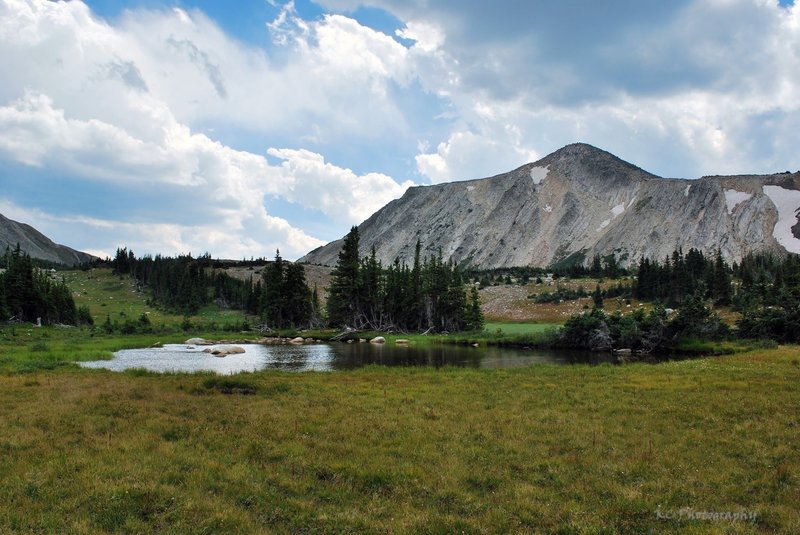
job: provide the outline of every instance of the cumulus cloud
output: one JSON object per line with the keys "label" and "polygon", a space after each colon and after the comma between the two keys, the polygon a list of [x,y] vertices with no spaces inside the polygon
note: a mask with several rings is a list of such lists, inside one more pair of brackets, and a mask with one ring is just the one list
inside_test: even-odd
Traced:
{"label": "cumulus cloud", "polygon": [[496,173],[500,170],[510,170],[523,164],[537,159],[537,154],[533,151],[520,146],[520,130],[512,125],[506,125],[496,134],[482,135],[468,131],[456,131],[445,141],[439,143],[435,152],[416,155],[417,165],[421,173],[429,177],[433,183],[460,180],[466,180],[485,177]]}
{"label": "cumulus cloud", "polygon": [[[207,247],[237,253],[247,246],[258,246],[246,235],[280,237],[273,240],[291,255],[300,255],[323,243],[281,219],[268,215],[263,205],[267,196],[276,196],[322,212],[343,226],[358,223],[389,201],[401,195],[412,183],[399,184],[390,177],[375,172],[359,176],[352,171],[325,162],[322,156],[307,150],[269,149],[268,154],[282,161],[279,166],[271,166],[263,156],[234,150],[210,139],[202,134],[194,134],[173,119],[162,123],[163,136],[156,140],[141,140],[131,136],[119,128],[99,121],[82,121],[69,118],[44,95],[29,92],[25,97],[0,110],[0,154],[28,165],[58,167],[95,180],[108,181],[130,191],[172,186],[172,196],[190,198],[199,208],[184,226],[166,226],[156,234],[173,237],[164,244],[171,250],[178,250],[179,245],[196,245],[201,236],[205,236]],[[164,201],[165,217],[177,217],[169,212],[171,200],[168,196]],[[214,226],[202,223],[210,218],[226,230],[213,231]],[[240,243],[231,243],[231,236],[239,238]],[[188,222],[197,225],[191,231]]]}
{"label": "cumulus cloud", "polygon": [[358,177],[351,169],[337,167],[324,161],[323,156],[306,150],[276,149],[268,149],[268,154],[281,160],[280,169],[281,182],[289,189],[284,195],[288,200],[309,208],[321,210],[339,222],[346,224],[359,223],[390,201],[401,196],[414,183],[409,181],[399,184],[390,177],[379,173],[369,173]]}
{"label": "cumulus cloud", "polygon": [[[800,23],[800,5],[779,6],[776,1],[751,0],[651,2],[629,1],[582,4],[580,10],[565,2],[522,2],[500,9],[490,3],[468,3],[452,0],[433,3],[395,0],[320,0],[328,8],[348,13],[363,5],[386,9],[408,24],[397,35],[413,38],[418,32],[412,22],[423,20],[437,30],[435,54],[438,68],[417,70],[425,87],[450,101],[449,117],[456,118],[448,135],[430,142],[437,150],[421,152],[416,159],[420,173],[435,181],[476,176],[469,170],[486,169],[488,174],[507,170],[498,166],[490,170],[471,160],[481,158],[467,154],[470,149],[487,151],[485,160],[506,164],[527,153],[544,154],[574,140],[592,142],[661,174],[695,176],[706,173],[761,172],[800,165],[800,155],[788,145],[785,133],[800,121]],[[501,133],[508,124],[519,130],[519,145],[509,142]],[[493,153],[493,141],[503,157]]]}
{"label": "cumulus cloud", "polygon": [[[587,3],[580,9],[563,2],[518,2],[500,9],[487,2],[378,0],[319,0],[330,12],[305,21],[290,2],[283,4],[275,20],[265,21],[265,47],[246,43],[227,34],[198,9],[136,9],[125,11],[113,24],[96,17],[83,2],[0,1],[0,158],[41,170],[38,181],[55,172],[70,174],[80,184],[95,182],[114,187],[133,204],[145,189],[158,214],[164,253],[182,247],[230,255],[275,245],[299,255],[320,242],[302,229],[302,222],[270,215],[269,202],[277,198],[320,213],[335,227],[357,223],[410,186],[389,176],[412,176],[433,182],[474,178],[506,171],[574,141],[591,142],[661,175],[691,177],[709,173],[763,172],[800,168],[800,155],[794,145],[800,117],[800,7],[759,0]],[[364,5],[388,10],[401,22],[398,29],[384,33],[360,23],[349,14]],[[134,232],[135,222],[95,218],[88,212],[61,224]]]}
{"label": "cumulus cloud", "polygon": [[[287,125],[293,113],[300,117],[328,107],[357,122],[341,105],[334,105],[330,98],[363,99],[369,104],[377,99],[392,108],[381,80],[393,79],[402,67],[405,48],[383,34],[361,27],[349,18],[333,16],[316,24],[312,41],[296,42],[298,62],[275,67],[261,49],[248,48],[224,35],[201,11],[128,11],[117,28],[95,18],[84,4],[2,0],[0,7],[0,54],[9,60],[0,62],[0,75],[10,82],[0,87],[0,157],[43,170],[39,178],[45,185],[49,173],[72,177],[78,188],[97,181],[115,189],[127,200],[118,220],[99,219],[83,214],[56,217],[30,210],[31,222],[58,229],[68,225],[74,236],[89,235],[153,252],[207,251],[232,257],[258,255],[280,248],[287,257],[298,256],[323,243],[287,220],[268,214],[269,199],[284,199],[321,212],[345,230],[405,190],[410,183],[400,184],[380,173],[357,174],[325,162],[323,156],[307,150],[269,149],[282,163],[272,167],[264,155],[238,150],[193,129],[190,124],[225,115],[227,124]],[[134,206],[146,198],[152,205],[145,212],[157,218],[144,224],[124,220],[145,211]],[[350,82],[368,82],[361,93],[346,94],[343,87]],[[391,111],[375,114],[374,124],[393,116]],[[353,64],[342,59],[348,57],[361,59]]]}

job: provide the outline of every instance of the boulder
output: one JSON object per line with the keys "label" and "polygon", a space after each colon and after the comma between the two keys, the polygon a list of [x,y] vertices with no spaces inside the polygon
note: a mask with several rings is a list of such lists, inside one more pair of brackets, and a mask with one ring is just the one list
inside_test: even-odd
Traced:
{"label": "boulder", "polygon": [[407,345],[411,342],[407,339],[396,339],[395,342],[396,345]]}
{"label": "boulder", "polygon": [[224,357],[228,355],[235,354],[241,354],[246,352],[244,348],[237,346],[216,346],[218,347],[204,349],[204,352],[216,357]]}
{"label": "boulder", "polygon": [[302,344],[304,343],[304,339],[301,337],[296,337],[288,341],[292,344],[296,344],[297,345]]}
{"label": "boulder", "polygon": [[386,341],[384,337],[382,336],[377,336],[370,340],[370,343],[377,344],[384,344]]}
{"label": "boulder", "polygon": [[207,343],[206,339],[200,338],[191,338],[187,340],[184,343],[188,345],[206,345]]}

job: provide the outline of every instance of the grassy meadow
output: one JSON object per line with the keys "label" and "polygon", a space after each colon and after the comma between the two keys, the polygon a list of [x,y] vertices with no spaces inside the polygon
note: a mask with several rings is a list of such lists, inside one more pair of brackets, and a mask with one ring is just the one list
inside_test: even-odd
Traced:
{"label": "grassy meadow", "polygon": [[[129,320],[135,320],[143,314],[147,315],[154,328],[162,330],[174,328],[183,322],[183,316],[168,313],[149,305],[146,291],[138,290],[133,279],[114,275],[110,269],[103,268],[86,271],[70,271],[59,273],[59,277],[63,275],[66,282],[73,291],[73,296],[78,307],[84,306],[88,307],[96,325],[102,324],[107,318],[120,323]],[[213,304],[203,308],[196,314],[188,318],[192,324],[202,326],[210,325],[220,327],[227,324],[240,323],[245,319],[241,311],[221,309]]]}
{"label": "grassy meadow", "polygon": [[[757,349],[726,356],[652,364],[541,366],[509,370],[368,367],[350,372],[296,373],[269,371],[222,377],[206,374],[152,374],[137,369],[123,373],[77,368],[75,361],[109,358],[114,350],[186,340],[189,336],[246,336],[205,330],[183,332],[180,318],[153,309],[128,281],[99,270],[66,274],[80,306],[87,304],[99,325],[107,315],[118,321],[148,312],[153,324],[165,326],[158,334],[106,335],[99,330],[25,326],[0,326],[0,533],[462,533],[800,533],[800,346]],[[553,323],[488,323],[480,339],[544,336]],[[190,319],[197,325],[217,325],[243,319],[213,307]],[[714,513],[740,514],[744,519],[713,518]],[[411,343],[436,343],[428,337],[414,336]]]}
{"label": "grassy meadow", "polygon": [[[370,368],[344,373],[258,373],[219,378],[208,375],[158,375],[140,372],[119,373],[71,368],[8,373],[0,377],[0,452],[0,531],[59,533],[237,533],[316,532],[494,533],[537,531],[594,532],[796,533],[800,528],[799,348],[787,347],[736,355],[654,365],[535,367],[513,370]],[[679,511],[749,513],[754,521],[690,520]]]}

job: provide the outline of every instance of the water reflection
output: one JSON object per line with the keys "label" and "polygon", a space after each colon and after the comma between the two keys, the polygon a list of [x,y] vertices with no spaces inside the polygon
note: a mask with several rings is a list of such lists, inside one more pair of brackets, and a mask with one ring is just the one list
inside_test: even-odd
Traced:
{"label": "water reflection", "polygon": [[207,347],[195,347],[182,344],[169,344],[159,348],[134,349],[118,351],[112,360],[85,362],[80,365],[89,368],[104,368],[116,371],[139,368],[160,372],[182,372],[211,371],[224,374],[271,369],[290,371],[328,371],[353,369],[372,364],[391,366],[428,366],[439,367],[447,365],[478,368],[518,368],[538,363],[565,364],[580,362],[596,363],[610,361],[609,357],[595,354],[552,352],[533,350],[442,345],[409,346],[379,345],[362,343],[352,344],[325,344],[264,346],[255,344],[245,344],[238,346],[245,349],[245,353],[228,355],[222,358],[213,356],[203,351]]}

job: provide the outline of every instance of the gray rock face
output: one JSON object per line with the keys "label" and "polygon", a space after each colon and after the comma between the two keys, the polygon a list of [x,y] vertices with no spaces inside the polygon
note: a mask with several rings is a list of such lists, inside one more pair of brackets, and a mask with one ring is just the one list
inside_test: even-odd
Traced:
{"label": "gray rock face", "polygon": [[[373,246],[384,266],[396,259],[412,263],[416,241],[421,240],[425,255],[435,254],[440,248],[445,259],[473,267],[547,266],[560,262],[588,262],[596,254],[603,256],[614,253],[623,264],[633,264],[643,257],[662,259],[680,247],[685,251],[693,247],[708,253],[719,248],[728,260],[738,260],[749,251],[800,252],[800,173],[748,176],[705,177],[694,180],[660,178],[588,144],[573,144],[510,172],[485,179],[410,188],[403,197],[386,205],[359,226],[361,254],[367,254]],[[298,261],[316,264],[335,265],[342,241],[337,240],[311,252]]]}
{"label": "gray rock face", "polygon": [[29,225],[8,219],[0,213],[0,255],[8,247],[13,250],[19,242],[20,249],[32,257],[69,266],[77,265],[91,261],[95,258],[91,255],[57,244]]}

